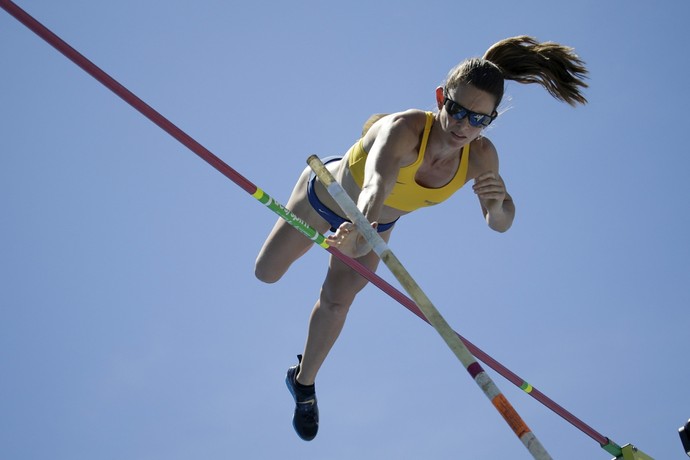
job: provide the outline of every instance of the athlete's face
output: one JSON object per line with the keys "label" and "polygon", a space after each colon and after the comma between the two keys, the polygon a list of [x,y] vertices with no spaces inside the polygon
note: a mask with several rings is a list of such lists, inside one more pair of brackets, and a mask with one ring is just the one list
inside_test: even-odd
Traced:
{"label": "athlete's face", "polygon": [[483,129],[495,116],[494,106],[495,98],[489,93],[478,89],[471,85],[464,84],[452,89],[444,90],[443,86],[436,89],[436,93],[438,106],[440,111],[440,120],[443,127],[455,141],[462,145],[469,143],[480,135]]}

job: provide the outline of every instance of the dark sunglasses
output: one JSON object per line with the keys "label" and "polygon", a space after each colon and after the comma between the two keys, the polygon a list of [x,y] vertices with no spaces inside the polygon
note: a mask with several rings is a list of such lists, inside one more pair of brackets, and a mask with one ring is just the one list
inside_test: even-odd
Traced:
{"label": "dark sunglasses", "polygon": [[444,97],[444,105],[449,115],[460,122],[466,116],[470,125],[474,127],[488,127],[497,115],[487,115],[471,111],[451,99]]}

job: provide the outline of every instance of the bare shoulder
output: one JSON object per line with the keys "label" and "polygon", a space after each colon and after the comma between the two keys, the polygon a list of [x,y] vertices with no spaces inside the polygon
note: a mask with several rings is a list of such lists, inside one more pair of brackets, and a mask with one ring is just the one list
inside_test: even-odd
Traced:
{"label": "bare shoulder", "polygon": [[383,116],[374,122],[364,137],[364,142],[365,148],[370,147],[377,141],[391,142],[399,145],[416,142],[420,134],[424,129],[426,122],[426,112],[416,109],[411,109],[404,111],[390,114]]}
{"label": "bare shoulder", "polygon": [[497,150],[492,142],[487,138],[482,136],[474,140],[470,145],[470,155],[469,162],[468,179],[472,179],[486,172],[491,171],[498,172],[499,166],[499,159]]}

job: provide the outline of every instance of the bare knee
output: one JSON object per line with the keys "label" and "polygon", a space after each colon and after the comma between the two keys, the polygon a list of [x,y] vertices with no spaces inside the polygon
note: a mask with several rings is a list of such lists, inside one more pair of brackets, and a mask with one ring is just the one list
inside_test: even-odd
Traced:
{"label": "bare knee", "polygon": [[280,280],[281,276],[266,270],[261,269],[257,266],[255,269],[255,277],[260,281],[269,284],[275,283]]}
{"label": "bare knee", "polygon": [[337,282],[333,283],[328,280],[321,289],[320,298],[321,305],[327,305],[331,312],[340,316],[346,316],[356,296],[364,287],[367,283],[365,279],[353,272],[340,273]]}
{"label": "bare knee", "polygon": [[257,257],[255,264],[255,270],[254,272],[257,279],[265,283],[274,283],[280,280],[284,274],[286,270],[280,270],[276,269],[275,264],[271,264],[264,256],[263,258],[261,254]]}

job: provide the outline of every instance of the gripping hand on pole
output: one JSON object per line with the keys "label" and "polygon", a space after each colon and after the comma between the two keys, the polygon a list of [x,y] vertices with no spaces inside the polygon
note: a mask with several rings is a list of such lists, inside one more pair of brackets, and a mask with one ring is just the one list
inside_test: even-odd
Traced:
{"label": "gripping hand on pole", "polygon": [[[326,238],[326,242],[331,246],[335,247],[344,254],[352,258],[362,257],[371,251],[372,247],[362,233],[358,231],[357,227],[352,222],[345,222],[337,228],[335,233]],[[376,229],[378,223],[372,223],[371,228]]]}

